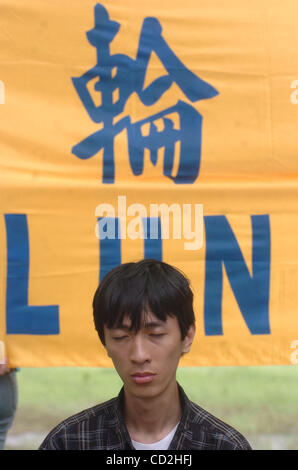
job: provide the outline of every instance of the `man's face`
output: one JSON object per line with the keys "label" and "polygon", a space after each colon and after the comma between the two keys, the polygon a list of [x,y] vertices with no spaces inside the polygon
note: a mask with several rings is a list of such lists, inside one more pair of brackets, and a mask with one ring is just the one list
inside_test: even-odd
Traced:
{"label": "man's face", "polygon": [[124,384],[125,391],[136,397],[156,397],[176,381],[176,371],[182,352],[188,352],[195,332],[194,326],[191,326],[185,339],[181,341],[181,334],[177,318],[168,316],[165,322],[159,320],[154,314],[150,313],[146,315],[146,323],[143,321],[141,328],[138,332],[128,330],[132,322],[128,317],[124,317],[123,323],[120,328],[104,329],[105,335],[106,350]]}

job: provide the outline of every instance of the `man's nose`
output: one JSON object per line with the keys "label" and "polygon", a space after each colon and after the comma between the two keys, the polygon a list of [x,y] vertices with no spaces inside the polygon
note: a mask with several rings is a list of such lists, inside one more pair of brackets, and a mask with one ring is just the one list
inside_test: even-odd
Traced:
{"label": "man's nose", "polygon": [[139,363],[141,364],[147,361],[150,361],[150,355],[148,345],[145,338],[138,334],[136,334],[133,338],[131,343],[130,358],[132,362]]}

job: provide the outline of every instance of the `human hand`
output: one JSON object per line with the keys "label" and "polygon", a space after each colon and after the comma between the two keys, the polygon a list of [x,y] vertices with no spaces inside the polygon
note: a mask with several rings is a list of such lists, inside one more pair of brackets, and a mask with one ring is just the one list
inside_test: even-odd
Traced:
{"label": "human hand", "polygon": [[4,364],[0,364],[0,376],[2,376],[10,372],[10,368],[7,365],[7,360],[5,357],[5,362]]}

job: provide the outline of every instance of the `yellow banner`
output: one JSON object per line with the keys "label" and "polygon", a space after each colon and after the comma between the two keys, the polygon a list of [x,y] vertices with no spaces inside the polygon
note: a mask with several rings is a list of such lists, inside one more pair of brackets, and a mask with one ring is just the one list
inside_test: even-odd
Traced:
{"label": "yellow banner", "polygon": [[0,50],[1,196],[0,201],[0,358],[7,354],[11,366],[112,366],[93,328],[92,299],[100,279],[108,270],[121,263],[147,258],[160,259],[179,268],[190,278],[195,296],[197,335],[191,351],[180,363],[185,366],[283,364],[297,363],[298,337],[298,183],[297,133],[298,127],[298,3],[293,0],[227,0],[145,1],[103,0],[98,4],[89,0],[46,1],[42,0],[0,0],[1,17]]}

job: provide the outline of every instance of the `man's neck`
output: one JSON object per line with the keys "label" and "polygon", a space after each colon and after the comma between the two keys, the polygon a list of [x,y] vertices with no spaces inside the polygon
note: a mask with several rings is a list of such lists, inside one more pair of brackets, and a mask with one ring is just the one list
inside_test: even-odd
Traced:
{"label": "man's neck", "polygon": [[139,398],[125,392],[124,413],[126,425],[131,438],[136,441],[144,443],[149,443],[156,442],[164,438],[175,426],[181,418],[182,414],[177,381],[168,387],[164,392],[157,396],[152,398]]}

